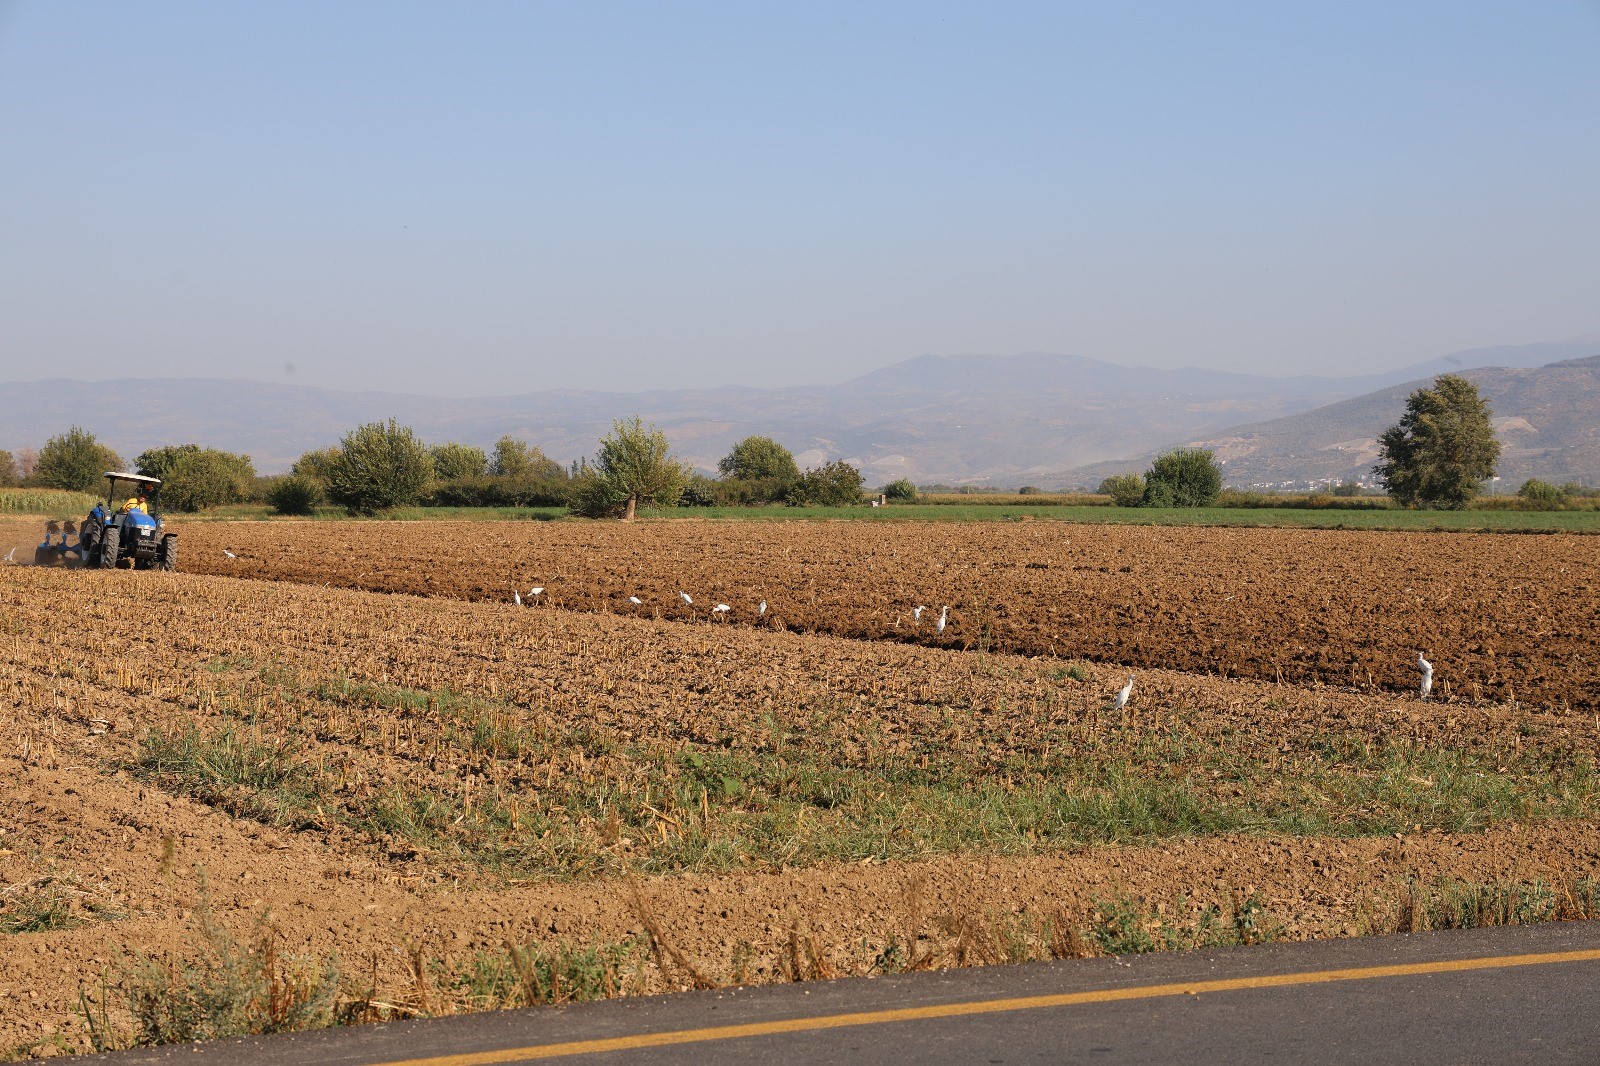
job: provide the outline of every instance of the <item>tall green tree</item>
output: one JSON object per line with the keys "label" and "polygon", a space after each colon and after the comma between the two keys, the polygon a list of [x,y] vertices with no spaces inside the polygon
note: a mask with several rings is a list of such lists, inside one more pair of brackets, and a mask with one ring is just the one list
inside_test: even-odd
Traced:
{"label": "tall green tree", "polygon": [[1213,451],[1201,448],[1178,448],[1158,455],[1145,475],[1145,503],[1150,505],[1199,507],[1210,506],[1220,496],[1223,480],[1220,468],[1215,461]]}
{"label": "tall green tree", "polygon": [[797,464],[789,450],[768,436],[750,436],[736,443],[728,455],[719,461],[718,467],[721,477],[714,485],[701,486],[704,492],[690,493],[696,496],[710,495],[717,505],[753,505],[774,503],[783,500],[799,476]]}
{"label": "tall green tree", "polygon": [[10,451],[0,449],[0,487],[14,487],[20,485],[21,479],[17,463]]}
{"label": "tall green tree", "polygon": [[1408,398],[1401,420],[1378,437],[1381,460],[1374,468],[1392,498],[1403,505],[1430,508],[1460,509],[1479,493],[1482,482],[1494,476],[1501,448],[1492,428],[1490,408],[1472,383],[1461,376],[1447,374],[1436,378],[1433,387],[1415,390]]}
{"label": "tall green tree", "polygon": [[800,475],[792,452],[771,438],[763,436],[750,436],[735,444],[729,454],[719,461],[718,470],[725,477],[754,481],[765,479],[792,481]]}
{"label": "tall green tree", "polygon": [[660,507],[674,507],[689,483],[692,473],[686,465],[672,458],[665,434],[636,417],[614,421],[611,434],[601,439],[594,462],[580,468],[573,496],[573,511],[592,516],[619,514],[625,520],[632,520],[641,501]]}
{"label": "tall green tree", "polygon": [[103,477],[106,472],[122,469],[123,461],[114,451],[98,442],[94,434],[73,425],[66,433],[50,438],[40,450],[37,461],[26,482],[29,487],[68,489],[97,494],[103,487]]}
{"label": "tall green tree", "polygon": [[387,422],[374,422],[358,427],[346,436],[328,470],[328,496],[352,514],[370,514],[415,503],[433,474],[432,461],[427,448],[408,427],[400,426],[392,418]]}
{"label": "tall green tree", "polygon": [[192,444],[149,449],[135,458],[137,472],[162,479],[161,502],[164,509],[191,512],[242,501],[248,498],[256,474],[250,457]]}
{"label": "tall green tree", "polygon": [[488,457],[483,449],[454,442],[431,446],[430,453],[434,468],[434,476],[443,481],[480,477],[487,473]]}

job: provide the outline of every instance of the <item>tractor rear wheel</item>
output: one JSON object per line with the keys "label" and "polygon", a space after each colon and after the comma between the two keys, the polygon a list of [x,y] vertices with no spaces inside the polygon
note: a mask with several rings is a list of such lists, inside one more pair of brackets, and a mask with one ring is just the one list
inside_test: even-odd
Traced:
{"label": "tractor rear wheel", "polygon": [[100,541],[99,568],[104,569],[116,568],[118,562],[120,531],[116,526],[109,526],[103,531]]}
{"label": "tractor rear wheel", "polygon": [[157,557],[157,568],[164,571],[175,571],[178,554],[178,543],[176,534],[167,534],[162,538]]}

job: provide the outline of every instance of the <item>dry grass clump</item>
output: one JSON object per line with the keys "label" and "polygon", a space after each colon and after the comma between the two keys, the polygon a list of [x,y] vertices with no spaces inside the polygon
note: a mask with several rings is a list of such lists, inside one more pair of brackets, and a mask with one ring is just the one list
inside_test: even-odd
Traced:
{"label": "dry grass clump", "polygon": [[0,884],[0,934],[19,934],[70,929],[94,921],[115,920],[126,916],[126,912],[106,885],[85,886],[82,879],[71,873],[46,873],[11,884]]}

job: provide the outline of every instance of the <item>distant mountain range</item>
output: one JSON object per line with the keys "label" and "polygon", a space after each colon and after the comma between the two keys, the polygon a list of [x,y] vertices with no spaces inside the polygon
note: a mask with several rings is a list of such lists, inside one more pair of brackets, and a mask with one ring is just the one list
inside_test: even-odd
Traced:
{"label": "distant mountain range", "polygon": [[[191,442],[251,455],[261,473],[281,472],[306,451],[334,444],[356,425],[393,417],[430,443],[454,441],[488,447],[508,433],[565,462],[592,454],[615,418],[637,414],[665,431],[679,457],[709,473],[737,440],[754,433],[772,436],[794,451],[803,468],[842,458],[861,468],[871,486],[904,476],[916,482],[1055,488],[1097,484],[1103,473],[1142,468],[1150,454],[1178,443],[1216,447],[1232,483],[1348,476],[1371,465],[1371,438],[1400,416],[1406,393],[1441,372],[1469,372],[1489,397],[1506,447],[1506,475],[1600,480],[1594,425],[1600,422],[1600,376],[1587,358],[1600,352],[1600,334],[1567,341],[1471,350],[1378,375],[1273,377],[1188,369],[1126,367],[1082,357],[1034,353],[1015,356],[921,356],[837,385],[773,389],[728,388],[630,393],[563,390],[512,396],[454,399],[376,392],[353,393],[241,380],[143,379],[96,382],[53,380],[0,383],[0,448],[33,447],[76,424],[129,458],[150,447]],[[1574,359],[1578,365],[1532,369]]]}
{"label": "distant mountain range", "polygon": [[[1488,402],[1502,451],[1498,474],[1509,491],[1531,476],[1557,483],[1571,481],[1600,485],[1600,356],[1559,361],[1538,368],[1494,367],[1460,371]],[[1374,481],[1371,471],[1378,458],[1377,435],[1400,419],[1408,393],[1432,382],[1426,377],[1287,417],[1242,425],[1175,443],[1212,449],[1222,465],[1228,485],[1301,488],[1310,481]],[[1067,473],[1068,478],[1087,484],[1113,474],[1145,470],[1156,451],[1126,459],[1087,465]]]}

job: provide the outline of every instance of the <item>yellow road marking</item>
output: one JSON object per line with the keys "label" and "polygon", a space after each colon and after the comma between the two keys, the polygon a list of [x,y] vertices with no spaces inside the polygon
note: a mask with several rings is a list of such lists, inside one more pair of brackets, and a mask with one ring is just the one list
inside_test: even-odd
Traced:
{"label": "yellow road marking", "polygon": [[585,1054],[857,1026],[1206,993],[1574,962],[1600,961],[1600,948],[1551,953],[1477,958],[1163,984],[817,1016],[650,1033],[382,1062],[372,1066],[477,1066]]}

